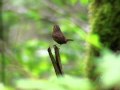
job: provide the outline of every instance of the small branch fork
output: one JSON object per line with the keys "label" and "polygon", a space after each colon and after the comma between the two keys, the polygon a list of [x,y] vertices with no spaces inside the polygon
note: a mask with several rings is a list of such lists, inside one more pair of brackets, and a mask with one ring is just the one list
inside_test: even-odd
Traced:
{"label": "small branch fork", "polygon": [[54,51],[55,55],[55,59],[51,51],[51,48],[49,46],[48,51],[49,55],[53,66],[56,74],[58,76],[62,76],[63,74],[61,61],[60,57],[59,48],[55,45],[54,44],[54,49],[55,53]]}

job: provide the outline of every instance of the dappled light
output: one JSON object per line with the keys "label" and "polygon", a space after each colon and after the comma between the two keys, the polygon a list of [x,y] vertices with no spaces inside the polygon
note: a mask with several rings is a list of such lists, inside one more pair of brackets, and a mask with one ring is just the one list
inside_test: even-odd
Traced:
{"label": "dappled light", "polygon": [[0,0],[0,62],[0,90],[120,90],[120,36],[120,0]]}

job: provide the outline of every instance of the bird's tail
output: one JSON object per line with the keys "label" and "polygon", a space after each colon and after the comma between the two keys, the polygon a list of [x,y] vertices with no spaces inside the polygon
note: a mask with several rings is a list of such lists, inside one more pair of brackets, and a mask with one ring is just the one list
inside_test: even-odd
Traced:
{"label": "bird's tail", "polygon": [[75,41],[72,39],[67,39],[67,41]]}

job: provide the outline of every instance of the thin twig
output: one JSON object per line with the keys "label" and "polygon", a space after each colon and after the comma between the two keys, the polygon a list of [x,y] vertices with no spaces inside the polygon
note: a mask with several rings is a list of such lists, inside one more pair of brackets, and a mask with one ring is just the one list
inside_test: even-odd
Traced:
{"label": "thin twig", "polygon": [[60,74],[63,75],[62,66],[60,56],[59,52],[59,48],[55,45],[54,46],[55,53],[56,63],[57,64]]}
{"label": "thin twig", "polygon": [[49,46],[48,51],[49,55],[54,68],[56,75],[59,76],[59,70],[56,63],[56,60],[55,60],[53,55],[51,51],[51,48]]}

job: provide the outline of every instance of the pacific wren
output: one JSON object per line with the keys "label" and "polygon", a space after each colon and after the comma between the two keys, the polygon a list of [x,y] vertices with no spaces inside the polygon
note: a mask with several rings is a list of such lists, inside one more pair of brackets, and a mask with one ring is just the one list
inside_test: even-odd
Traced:
{"label": "pacific wren", "polygon": [[59,26],[58,25],[54,25],[53,28],[52,36],[53,40],[57,42],[59,44],[65,44],[69,41],[74,41],[71,39],[66,39],[61,30]]}

